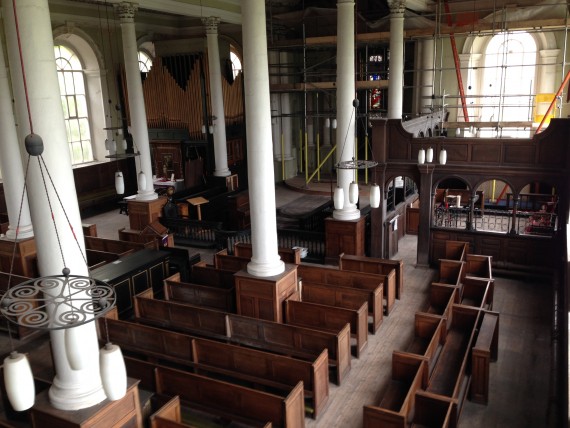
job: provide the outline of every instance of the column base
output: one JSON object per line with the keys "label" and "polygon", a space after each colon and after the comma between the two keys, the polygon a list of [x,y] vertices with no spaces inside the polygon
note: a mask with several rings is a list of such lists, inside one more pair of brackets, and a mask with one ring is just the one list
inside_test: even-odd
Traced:
{"label": "column base", "polygon": [[333,218],[337,220],[358,220],[360,217],[360,210],[356,209],[356,205],[353,208],[338,210],[335,209],[333,212]]}
{"label": "column base", "polygon": [[11,226],[10,225],[6,233],[6,237],[13,240],[14,239],[18,238],[19,239],[23,239],[30,238],[34,237],[33,227],[32,224],[24,226],[20,226],[18,231],[16,234],[16,230],[11,228]]}
{"label": "column base", "polygon": [[214,170],[214,171],[213,175],[217,177],[226,177],[231,175],[231,171],[227,168],[223,168],[225,169],[218,170]]}
{"label": "column base", "polygon": [[147,190],[143,191],[138,191],[135,199],[141,201],[147,201],[154,200],[158,198],[158,195],[154,190],[150,191]]}
{"label": "column base", "polygon": [[261,263],[253,261],[249,262],[247,266],[247,272],[251,275],[257,277],[268,277],[282,274],[285,270],[285,265],[282,260],[278,259],[275,263]]}
{"label": "column base", "polygon": [[54,408],[59,410],[72,411],[84,409],[88,408],[100,403],[106,399],[106,396],[101,383],[95,386],[92,390],[86,391],[82,385],[79,385],[79,387],[63,388],[57,385],[57,376],[49,390],[49,401]]}

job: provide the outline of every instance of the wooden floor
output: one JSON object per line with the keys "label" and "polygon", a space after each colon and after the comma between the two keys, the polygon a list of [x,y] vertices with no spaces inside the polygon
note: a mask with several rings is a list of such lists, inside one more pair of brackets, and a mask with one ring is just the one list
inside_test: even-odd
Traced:
{"label": "wooden floor", "polygon": [[[549,420],[549,388],[551,372],[551,326],[552,298],[551,285],[545,280],[504,277],[496,275],[494,309],[500,313],[499,360],[491,365],[490,384],[490,403],[486,406],[466,402],[460,421],[460,427],[556,427]],[[330,397],[328,407],[317,421],[307,418],[306,427],[362,427],[362,405],[379,403],[391,374],[391,356],[393,350],[404,349],[412,337],[414,313],[426,304],[428,287],[436,272],[430,269],[416,267],[416,237],[408,235],[399,242],[399,252],[394,258],[403,258],[405,265],[405,289],[402,300],[396,302],[394,309],[384,321],[377,334],[369,336],[369,344],[360,359],[352,358],[352,369],[341,387],[330,383]],[[115,238],[117,229],[128,226],[128,218],[116,211],[84,220],[97,224],[99,236]],[[51,369],[48,363],[49,347],[44,343],[16,344],[23,350],[32,349],[34,371],[40,371],[49,376]],[[1,355],[6,355],[9,351],[8,338],[0,337]],[[296,198],[283,192],[281,200],[284,204]],[[203,252],[203,259],[211,258],[211,253]]]}

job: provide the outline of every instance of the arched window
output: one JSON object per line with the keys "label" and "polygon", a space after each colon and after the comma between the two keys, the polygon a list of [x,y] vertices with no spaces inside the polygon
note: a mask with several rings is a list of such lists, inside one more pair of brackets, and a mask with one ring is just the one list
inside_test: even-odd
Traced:
{"label": "arched window", "polygon": [[89,122],[89,116],[87,104],[87,96],[82,64],[76,53],[71,49],[62,45],[55,45],[54,49],[63,111],[72,164],[78,164],[94,161],[93,152],[91,142],[91,134]]}
{"label": "arched window", "polygon": [[152,66],[152,60],[151,58],[146,52],[142,51],[138,51],[138,55],[139,69],[142,73],[148,73],[150,70]]}
{"label": "arched window", "polygon": [[[481,111],[481,121],[519,122],[532,121],[535,87],[536,61],[537,49],[535,40],[530,34],[523,32],[503,33],[495,35],[488,44],[485,56],[485,69],[483,81],[483,93],[485,97]],[[503,128],[502,136],[521,137],[529,137],[531,128],[520,128]],[[489,137],[497,135],[495,130],[481,130],[481,137]]]}
{"label": "arched window", "polygon": [[232,66],[232,70],[233,78],[235,79],[240,72],[242,71],[242,63],[239,55],[234,46],[230,45],[230,59]]}

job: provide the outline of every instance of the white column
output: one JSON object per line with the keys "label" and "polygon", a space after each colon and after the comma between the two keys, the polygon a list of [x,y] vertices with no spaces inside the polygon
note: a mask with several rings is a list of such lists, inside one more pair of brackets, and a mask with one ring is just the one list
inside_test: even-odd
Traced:
{"label": "white column", "polygon": [[146,178],[146,186],[143,190],[139,187],[136,200],[153,200],[159,197],[154,191],[152,176],[152,168],[148,130],[142,85],[138,61],[138,48],[136,37],[134,18],[135,13],[138,7],[135,3],[123,2],[116,5],[117,10],[120,20],[123,48],[125,72],[127,86],[131,128],[134,143],[140,152],[140,169],[144,174]]}
{"label": "white column", "polygon": [[285,266],[278,255],[275,194],[271,134],[271,122],[269,80],[265,16],[265,3],[258,0],[243,0],[241,4],[242,18],[242,31],[244,62],[244,93],[246,116],[249,196],[251,217],[252,245],[252,259],[246,268],[249,274],[260,277],[274,276],[284,272]]}
{"label": "white column", "polygon": [[215,123],[213,135],[214,143],[215,168],[213,175],[220,177],[225,177],[231,174],[228,168],[226,135],[224,105],[222,87],[222,80],[218,39],[218,28],[220,21],[220,17],[211,17],[203,18],[202,21],[206,29],[209,72],[212,114],[215,118],[215,121],[212,117],[212,123]]}
{"label": "white column", "polygon": [[[11,241],[15,238],[22,239],[33,237],[33,230],[29,208],[27,194],[22,197],[24,190],[24,169],[21,161],[20,144],[17,133],[12,104],[12,98],[8,78],[6,65],[3,52],[0,52],[0,150],[0,165],[3,175],[4,189],[9,225],[6,235]],[[2,33],[0,31],[0,46],[3,46]]]}
{"label": "white column", "polygon": [[405,0],[389,0],[388,4],[390,8],[390,42],[389,47],[390,51],[389,70],[388,103],[388,119],[402,119],[403,89],[404,53],[404,22]]}
{"label": "white column", "polygon": [[[54,185],[45,189],[38,158],[32,157],[28,177],[28,193],[37,250],[38,267],[42,276],[61,275],[64,266],[68,267],[73,275],[88,275],[88,269],[81,252],[85,255],[84,241],[60,96],[56,67],[49,9],[47,0],[17,0],[17,14],[22,46],[21,50],[25,71],[21,70],[13,8],[13,2],[4,2],[5,13],[4,23],[9,45],[11,73],[21,131],[26,134],[33,133],[42,137],[44,144],[43,160],[45,164],[44,177],[48,170]],[[50,335],[53,360],[56,374],[49,392],[51,404],[56,408],[64,410],[77,410],[93,406],[104,400],[105,396],[100,380],[97,337],[95,323],[91,322],[81,327],[80,339],[83,352],[90,357],[84,369],[74,370],[70,367],[65,350],[65,332],[61,330],[51,331]],[[23,88],[23,77],[26,79],[31,121],[28,120],[28,113]],[[65,208],[65,213],[58,201],[55,188]],[[73,236],[70,226],[77,237],[77,242]],[[51,202],[51,209],[47,199],[48,194]],[[50,316],[58,315],[51,312]]]}
{"label": "white column", "polygon": [[[293,122],[291,116],[292,109],[291,108],[291,98],[289,93],[287,92],[281,94],[281,106],[283,118],[282,122],[283,144],[282,160],[289,160],[293,159],[292,152],[293,130]],[[288,75],[289,71],[289,54],[284,51],[280,53],[281,65],[282,63],[281,71],[282,75],[281,79],[281,83],[289,83],[290,79]]]}
{"label": "white column", "polygon": [[[556,76],[557,70],[557,62],[560,51],[560,49],[539,50],[540,58],[540,64],[538,68],[538,81],[535,89],[536,93],[556,93],[558,88],[554,84],[560,79]],[[523,91],[528,88],[521,88],[521,92],[525,92]]]}
{"label": "white column", "polygon": [[[353,160],[355,145],[355,108],[353,104],[355,97],[355,83],[354,6],[354,0],[338,0],[337,5],[337,101],[336,158],[336,163]],[[333,218],[340,220],[352,220],[360,218],[360,212],[355,205],[349,202],[349,186],[354,178],[354,170],[348,169],[337,169],[337,185],[343,188],[344,194],[344,205],[342,209],[333,211]]]}
{"label": "white column", "polygon": [[432,106],[433,104],[431,97],[434,93],[434,89],[433,85],[434,81],[434,46],[435,44],[433,38],[421,40],[419,46],[421,58],[420,65],[421,63],[420,82],[420,93],[417,112],[420,113],[429,113],[430,109],[426,106]]}

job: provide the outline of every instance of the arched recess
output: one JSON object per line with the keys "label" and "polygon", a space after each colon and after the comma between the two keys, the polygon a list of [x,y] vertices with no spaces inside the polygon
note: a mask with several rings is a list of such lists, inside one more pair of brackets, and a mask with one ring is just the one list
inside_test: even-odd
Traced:
{"label": "arched recess", "polygon": [[413,177],[403,175],[403,176],[390,176],[385,183],[385,187],[384,191],[386,204],[386,212],[389,213],[397,209],[398,205],[407,201],[411,197],[417,195],[419,186],[415,181]]}
{"label": "arched recess", "polygon": [[97,44],[93,41],[89,35],[82,30],[74,26],[64,25],[53,30],[54,44],[60,44],[70,47],[79,55],[84,67],[84,74],[87,92],[88,102],[89,120],[91,128],[92,138],[92,147],[94,159],[100,161],[104,161],[106,153],[105,146],[105,141],[107,134],[104,128],[108,127],[106,117],[110,114],[107,110],[108,107],[104,101],[104,94],[109,92],[104,80],[102,77],[109,70],[104,70],[103,63],[104,65],[103,55]]}
{"label": "arched recess", "polygon": [[469,213],[470,211],[471,187],[467,180],[457,175],[450,175],[443,177],[435,183],[433,189],[432,225],[436,227],[455,228],[466,229],[470,220]]}

